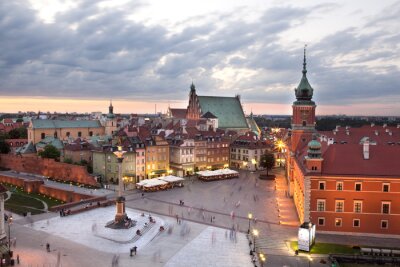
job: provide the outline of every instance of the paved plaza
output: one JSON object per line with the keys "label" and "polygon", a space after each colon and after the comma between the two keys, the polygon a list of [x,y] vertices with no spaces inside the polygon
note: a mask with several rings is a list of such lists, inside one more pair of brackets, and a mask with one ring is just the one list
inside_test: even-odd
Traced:
{"label": "paved plaza", "polygon": [[[298,220],[292,199],[287,196],[287,188],[282,168],[272,170],[277,176],[277,180],[260,180],[258,172],[241,171],[238,179],[208,182],[202,182],[195,179],[186,179],[185,187],[145,194],[137,190],[125,191],[127,215],[138,223],[135,227],[127,230],[112,230],[103,226],[114,218],[115,206],[100,208],[60,218],[57,213],[45,213],[28,218],[16,216],[11,229],[11,236],[17,240],[13,249],[15,254],[20,256],[20,266],[56,266],[60,267],[85,266],[91,267],[112,266],[113,258],[118,258],[118,266],[166,266],[170,267],[181,266],[210,266],[249,267],[254,266],[251,260],[249,241],[254,241],[252,236],[247,236],[248,228],[259,230],[260,234],[255,240],[257,251],[267,255],[267,260],[264,266],[328,266],[319,261],[327,256],[315,257],[310,261],[308,256],[295,256],[289,247],[288,241],[297,239]],[[400,245],[398,239],[386,239],[354,236],[326,235],[317,234],[317,241],[351,244],[386,244],[395,247]],[[157,222],[141,238],[134,238],[136,229],[143,229],[150,213]],[[105,195],[110,199],[116,198],[113,190],[96,190],[95,194]],[[51,186],[67,187],[80,192],[87,189],[55,183]],[[137,256],[130,257],[129,252],[132,246],[138,246]],[[51,251],[46,253],[46,243],[50,243]],[[252,213],[253,219],[249,221],[247,214]],[[159,232],[161,224],[166,230]],[[179,204],[182,199],[184,205]]]}

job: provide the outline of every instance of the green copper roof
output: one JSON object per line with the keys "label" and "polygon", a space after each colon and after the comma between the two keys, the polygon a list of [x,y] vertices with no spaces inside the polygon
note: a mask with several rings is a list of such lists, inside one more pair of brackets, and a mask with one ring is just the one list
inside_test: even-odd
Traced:
{"label": "green copper roof", "polygon": [[53,120],[32,120],[32,127],[35,129],[43,129],[64,128],[96,128],[101,127],[100,121],[96,120],[79,120],[73,121]]}
{"label": "green copper roof", "polygon": [[258,136],[260,135],[261,131],[253,117],[251,113],[251,116],[247,118],[247,122],[252,132],[253,132]]}
{"label": "green copper roof", "polygon": [[35,147],[32,142],[30,142],[26,144],[21,147],[20,147],[16,149],[16,154],[23,154],[36,153],[36,151]]}
{"label": "green copper roof", "polygon": [[40,141],[35,145],[37,149],[38,148],[43,148],[47,145],[52,145],[58,149],[60,150],[64,148],[64,146],[61,140],[60,139],[49,136],[46,136],[45,138]]}
{"label": "green copper roof", "polygon": [[319,143],[317,140],[312,140],[308,143],[308,147],[312,149],[320,149],[321,147],[320,141]]}
{"label": "green copper roof", "polygon": [[246,120],[240,101],[238,97],[225,97],[203,96],[198,96],[199,101],[202,114],[205,114],[206,112],[210,112],[218,118],[218,128],[248,128]]}
{"label": "green copper roof", "polygon": [[304,57],[303,68],[302,72],[303,74],[302,78],[298,86],[295,90],[295,92],[297,100],[311,100],[313,95],[313,89],[309,83],[306,75],[307,71],[306,66],[306,50],[304,47]]}

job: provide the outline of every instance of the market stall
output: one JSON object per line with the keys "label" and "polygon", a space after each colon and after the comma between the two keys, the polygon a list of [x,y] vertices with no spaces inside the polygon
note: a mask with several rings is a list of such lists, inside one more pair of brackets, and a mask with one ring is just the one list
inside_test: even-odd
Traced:
{"label": "market stall", "polygon": [[208,181],[221,180],[226,179],[237,178],[239,177],[239,173],[236,171],[228,169],[222,169],[218,170],[212,171],[207,170],[205,171],[201,171],[197,172],[198,178],[201,180]]}
{"label": "market stall", "polygon": [[164,181],[157,179],[149,179],[145,180],[140,181],[142,182],[136,183],[138,189],[140,189],[144,191],[151,191],[149,192],[164,190],[171,188],[171,185],[168,183]]}
{"label": "market stall", "polygon": [[179,187],[183,187],[183,184],[184,178],[179,177],[170,175],[169,176],[161,177],[157,178],[160,180],[164,181],[168,183],[173,187],[177,186]]}

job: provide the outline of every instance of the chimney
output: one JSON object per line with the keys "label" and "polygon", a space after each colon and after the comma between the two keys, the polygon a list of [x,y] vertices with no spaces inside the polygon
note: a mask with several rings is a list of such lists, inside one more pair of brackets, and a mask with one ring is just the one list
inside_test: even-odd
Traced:
{"label": "chimney", "polygon": [[368,160],[369,158],[369,140],[366,140],[363,145],[363,155],[365,160]]}
{"label": "chimney", "polygon": [[397,128],[399,129],[400,128],[400,124],[397,124]]}
{"label": "chimney", "polygon": [[351,126],[346,126],[345,128],[347,131],[350,127]]}
{"label": "chimney", "polygon": [[375,131],[375,135],[377,135],[378,137],[379,133],[376,129]]}
{"label": "chimney", "polygon": [[350,134],[349,130],[346,130],[346,135],[350,135]]}
{"label": "chimney", "polygon": [[336,128],[334,129],[339,130],[340,126],[341,125],[336,125]]}
{"label": "chimney", "polygon": [[385,122],[383,125],[383,128],[386,128],[387,126],[387,124]]}
{"label": "chimney", "polygon": [[389,129],[387,128],[386,127],[385,132],[389,132]]}
{"label": "chimney", "polygon": [[387,133],[391,136],[392,136],[392,132],[390,131]]}
{"label": "chimney", "polygon": [[376,125],[373,123],[371,123],[371,127],[374,127]]}

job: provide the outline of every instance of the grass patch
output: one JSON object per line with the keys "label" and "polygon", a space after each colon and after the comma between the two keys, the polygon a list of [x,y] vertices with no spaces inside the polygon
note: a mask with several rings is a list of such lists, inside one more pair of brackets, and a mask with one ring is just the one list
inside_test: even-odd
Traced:
{"label": "grass patch", "polygon": [[44,213],[43,211],[38,210],[27,207],[20,206],[12,204],[10,204],[6,202],[5,205],[5,209],[14,213],[21,215],[25,214],[23,213],[31,212],[32,216],[33,215]]}
{"label": "grass patch", "polygon": [[31,207],[37,209],[43,209],[45,208],[42,202],[38,200],[31,197],[24,196],[23,194],[16,193],[12,193],[11,196],[5,203],[10,204],[16,206],[26,206]]}
{"label": "grass patch", "polygon": [[[312,248],[310,253],[313,254],[356,254],[360,253],[358,249],[353,249],[353,247],[349,245],[336,244],[328,243],[316,243]],[[291,241],[290,244],[291,247],[294,251],[298,249],[298,242],[296,241]]]}
{"label": "grass patch", "polygon": [[30,203],[31,200],[34,201],[40,202],[41,206],[42,205],[44,204],[39,201],[36,199],[39,199],[47,203],[48,207],[48,208],[59,205],[64,203],[63,201],[40,194],[34,193],[28,193],[26,192],[20,187],[15,186],[10,184],[2,183],[3,185],[7,187],[10,192],[12,192],[12,197],[17,195],[20,196],[24,197],[29,198],[26,202],[22,202],[25,204],[20,204],[24,206],[29,206],[37,208],[36,206],[32,206]]}

